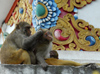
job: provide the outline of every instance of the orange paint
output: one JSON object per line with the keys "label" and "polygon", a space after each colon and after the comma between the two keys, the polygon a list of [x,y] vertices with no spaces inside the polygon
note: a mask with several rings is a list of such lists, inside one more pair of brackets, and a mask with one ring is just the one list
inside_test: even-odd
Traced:
{"label": "orange paint", "polygon": [[86,28],[85,26],[85,30],[88,30],[87,26]]}

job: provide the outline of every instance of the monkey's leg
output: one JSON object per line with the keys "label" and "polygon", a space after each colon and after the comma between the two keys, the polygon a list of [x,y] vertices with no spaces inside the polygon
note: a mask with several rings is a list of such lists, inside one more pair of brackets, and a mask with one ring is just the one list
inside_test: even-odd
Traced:
{"label": "monkey's leg", "polygon": [[31,60],[29,55],[27,51],[24,50],[20,58],[20,60],[22,60],[24,61],[20,64],[31,64]]}
{"label": "monkey's leg", "polygon": [[31,61],[31,64],[36,64],[36,58],[34,53],[32,52],[34,51],[26,51],[29,53]]}
{"label": "monkey's leg", "polygon": [[31,64],[30,59],[30,57],[28,53],[26,53],[28,52],[22,49],[18,49],[20,50],[11,50],[10,52],[8,51],[7,50],[6,54],[2,53],[1,58],[1,64]]}
{"label": "monkey's leg", "polygon": [[48,65],[45,61],[43,56],[41,55],[44,55],[40,53],[42,52],[38,52],[37,54],[36,52],[36,58],[38,62],[43,68],[45,70],[47,70],[47,67]]}

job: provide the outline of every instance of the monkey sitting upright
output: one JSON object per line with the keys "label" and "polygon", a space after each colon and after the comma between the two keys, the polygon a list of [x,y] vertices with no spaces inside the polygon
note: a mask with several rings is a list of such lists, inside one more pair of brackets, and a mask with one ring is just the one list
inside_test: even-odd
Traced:
{"label": "monkey sitting upright", "polygon": [[[36,38],[40,37],[42,33],[37,33],[31,36],[31,30],[30,32],[31,25],[27,24],[29,23],[24,22],[20,22],[20,23],[16,25],[16,27],[12,33],[8,35],[6,39],[1,48],[0,56],[1,58],[1,64],[35,64],[36,62],[35,56],[33,52],[29,51],[25,51],[28,50],[29,48],[29,50],[34,49],[30,46],[34,46],[31,44],[35,42],[33,41],[37,39]],[[41,32],[43,31],[39,31],[37,32]],[[32,58],[30,58],[31,55]],[[24,50],[25,48],[26,50]]]}
{"label": "monkey sitting upright", "polygon": [[[32,48],[33,48],[33,51],[35,53],[36,59],[38,64],[40,64],[43,68],[46,68],[49,65],[45,61],[45,59],[50,57],[50,52],[52,48],[52,40],[53,40],[53,38],[51,32],[49,32],[49,30],[42,30],[41,28],[39,31],[41,31],[41,32],[36,32],[36,35],[34,35],[35,40],[33,42],[32,44],[33,45]],[[41,35],[37,38],[37,36],[36,35],[38,34],[38,35]],[[36,38],[35,37],[36,36]],[[24,48],[25,49],[25,48]],[[28,50],[27,51],[28,51]],[[31,58],[32,58],[32,57]]]}

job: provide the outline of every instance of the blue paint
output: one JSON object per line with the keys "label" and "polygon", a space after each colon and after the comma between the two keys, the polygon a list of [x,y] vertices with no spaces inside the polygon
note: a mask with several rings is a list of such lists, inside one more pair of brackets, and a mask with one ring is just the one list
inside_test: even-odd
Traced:
{"label": "blue paint", "polygon": [[74,16],[75,20],[79,19],[78,18],[78,15],[76,13]]}
{"label": "blue paint", "polygon": [[96,41],[93,36],[87,36],[86,39],[88,41],[90,41],[90,45],[88,46],[93,46],[96,42]]}
{"label": "blue paint", "polygon": [[83,51],[81,48],[80,51]]}
{"label": "blue paint", "polygon": [[73,13],[74,12],[78,12],[78,9],[74,7]]}
{"label": "blue paint", "polygon": [[22,8],[20,8],[19,11],[19,13],[23,14],[24,9]]}

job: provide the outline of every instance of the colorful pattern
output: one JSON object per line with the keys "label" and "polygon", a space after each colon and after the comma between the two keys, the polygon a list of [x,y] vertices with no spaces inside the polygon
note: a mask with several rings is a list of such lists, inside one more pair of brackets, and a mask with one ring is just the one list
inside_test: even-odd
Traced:
{"label": "colorful pattern", "polygon": [[17,23],[21,21],[25,21],[30,24],[31,24],[32,20],[32,12],[31,14],[32,10],[32,5],[30,5],[29,0],[21,0],[17,3],[17,7],[15,8],[13,13],[12,14],[12,15],[9,20],[7,24],[12,26],[12,25]]}
{"label": "colorful pattern", "polygon": [[[54,40],[53,41],[53,50],[67,50],[84,51],[100,51],[100,29],[96,28],[95,28],[87,22],[83,20],[79,19],[78,18],[78,9],[83,7],[95,0],[54,0],[33,0],[33,4],[31,0],[32,7],[31,5],[29,6],[33,8],[33,10],[27,6],[26,8],[31,10],[30,14],[34,15],[33,16],[32,19],[33,25],[35,28],[35,30],[38,30],[39,28],[48,29],[52,32]],[[25,8],[21,7],[21,6],[18,8],[22,8],[24,9],[16,9],[19,11],[14,12],[12,17],[15,19],[21,18],[21,20],[22,20],[28,17],[29,16],[24,15],[23,16],[24,12]],[[24,6],[29,5],[29,3],[23,0],[19,0],[22,2],[20,3],[24,2],[27,4]],[[23,15],[20,17],[15,15],[20,15],[18,14]],[[18,20],[14,20],[17,21],[15,22],[14,23],[18,22]],[[22,3],[21,5],[23,5]],[[25,18],[22,18],[23,17]]]}
{"label": "colorful pattern", "polygon": [[55,0],[34,0],[32,4],[33,11],[32,12],[33,15],[32,22],[34,26],[36,31],[40,28],[46,29],[47,27],[47,29],[52,27],[56,26],[56,22],[58,19],[58,17],[61,12],[57,7],[57,4],[53,1]]}

